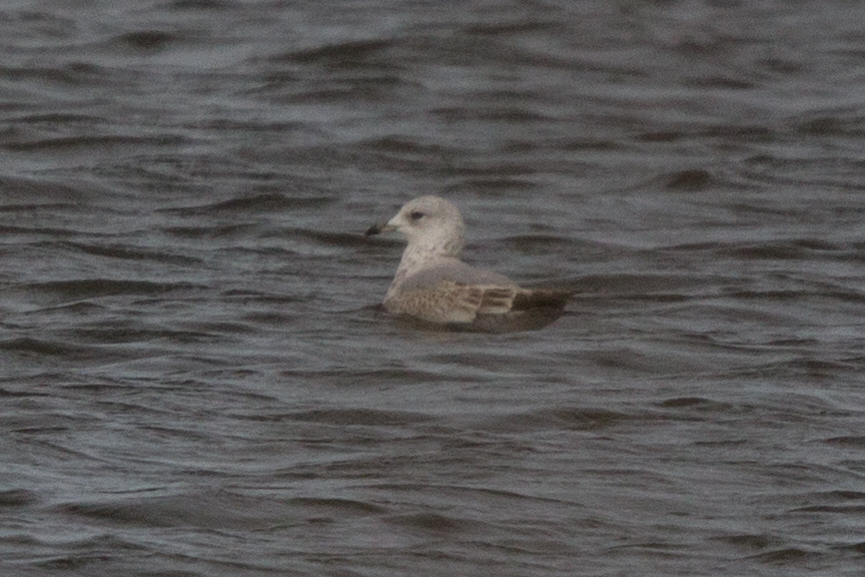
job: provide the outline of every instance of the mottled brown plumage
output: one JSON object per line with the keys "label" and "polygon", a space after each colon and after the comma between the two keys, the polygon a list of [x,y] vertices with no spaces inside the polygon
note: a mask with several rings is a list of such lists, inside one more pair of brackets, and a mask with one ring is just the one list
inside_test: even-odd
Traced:
{"label": "mottled brown plumage", "polygon": [[409,202],[387,224],[371,226],[366,235],[397,231],[406,235],[408,243],[393,281],[384,300],[385,309],[394,314],[406,315],[432,323],[452,325],[465,329],[498,332],[539,328],[551,322],[561,314],[571,293],[567,291],[521,288],[508,278],[495,272],[471,267],[460,260],[459,255],[464,243],[464,226],[462,218],[455,206],[443,199],[432,196],[424,196]]}

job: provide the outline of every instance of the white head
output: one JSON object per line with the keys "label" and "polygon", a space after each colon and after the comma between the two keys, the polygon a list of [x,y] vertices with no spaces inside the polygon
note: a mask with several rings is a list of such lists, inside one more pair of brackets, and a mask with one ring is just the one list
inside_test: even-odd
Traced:
{"label": "white head", "polygon": [[433,253],[442,256],[458,256],[465,242],[465,225],[457,208],[447,200],[434,196],[422,196],[411,201],[402,207],[398,213],[387,224],[370,228],[366,234],[376,234],[382,232],[396,231],[402,233],[408,241],[408,250],[414,250]]}

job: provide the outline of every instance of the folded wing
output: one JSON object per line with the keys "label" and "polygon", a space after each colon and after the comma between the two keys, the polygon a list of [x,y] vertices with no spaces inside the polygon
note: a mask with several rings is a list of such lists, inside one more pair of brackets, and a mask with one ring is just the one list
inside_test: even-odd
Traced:
{"label": "folded wing", "polygon": [[386,303],[387,311],[396,314],[406,314],[428,321],[438,323],[471,323],[482,317],[508,317],[519,316],[541,310],[547,314],[553,311],[561,311],[572,293],[565,291],[534,289],[524,289],[516,286],[472,285],[443,279],[435,286],[402,291]]}

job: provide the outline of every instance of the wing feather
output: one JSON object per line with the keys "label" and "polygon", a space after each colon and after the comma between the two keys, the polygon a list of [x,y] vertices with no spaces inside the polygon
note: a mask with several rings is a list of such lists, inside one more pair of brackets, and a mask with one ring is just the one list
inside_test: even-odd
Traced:
{"label": "wing feather", "polygon": [[472,285],[445,280],[432,287],[401,292],[385,304],[390,313],[410,315],[428,321],[438,323],[471,323],[480,315],[489,316],[518,315],[536,309],[562,309],[571,295],[566,291],[521,289],[515,286]]}

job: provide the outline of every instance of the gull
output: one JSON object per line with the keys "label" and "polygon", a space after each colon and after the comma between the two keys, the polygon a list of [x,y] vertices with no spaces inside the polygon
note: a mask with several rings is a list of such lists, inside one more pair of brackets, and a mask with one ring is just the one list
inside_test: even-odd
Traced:
{"label": "gull", "polygon": [[406,203],[391,220],[384,224],[374,225],[365,232],[367,236],[396,231],[406,238],[407,244],[393,280],[382,303],[388,313],[410,317],[438,325],[488,332],[505,332],[537,329],[549,324],[561,315],[571,292],[562,290],[521,288],[506,276],[492,271],[473,267],[460,260],[460,254],[465,242],[465,225],[459,210],[451,202],[436,196],[423,196]]}

